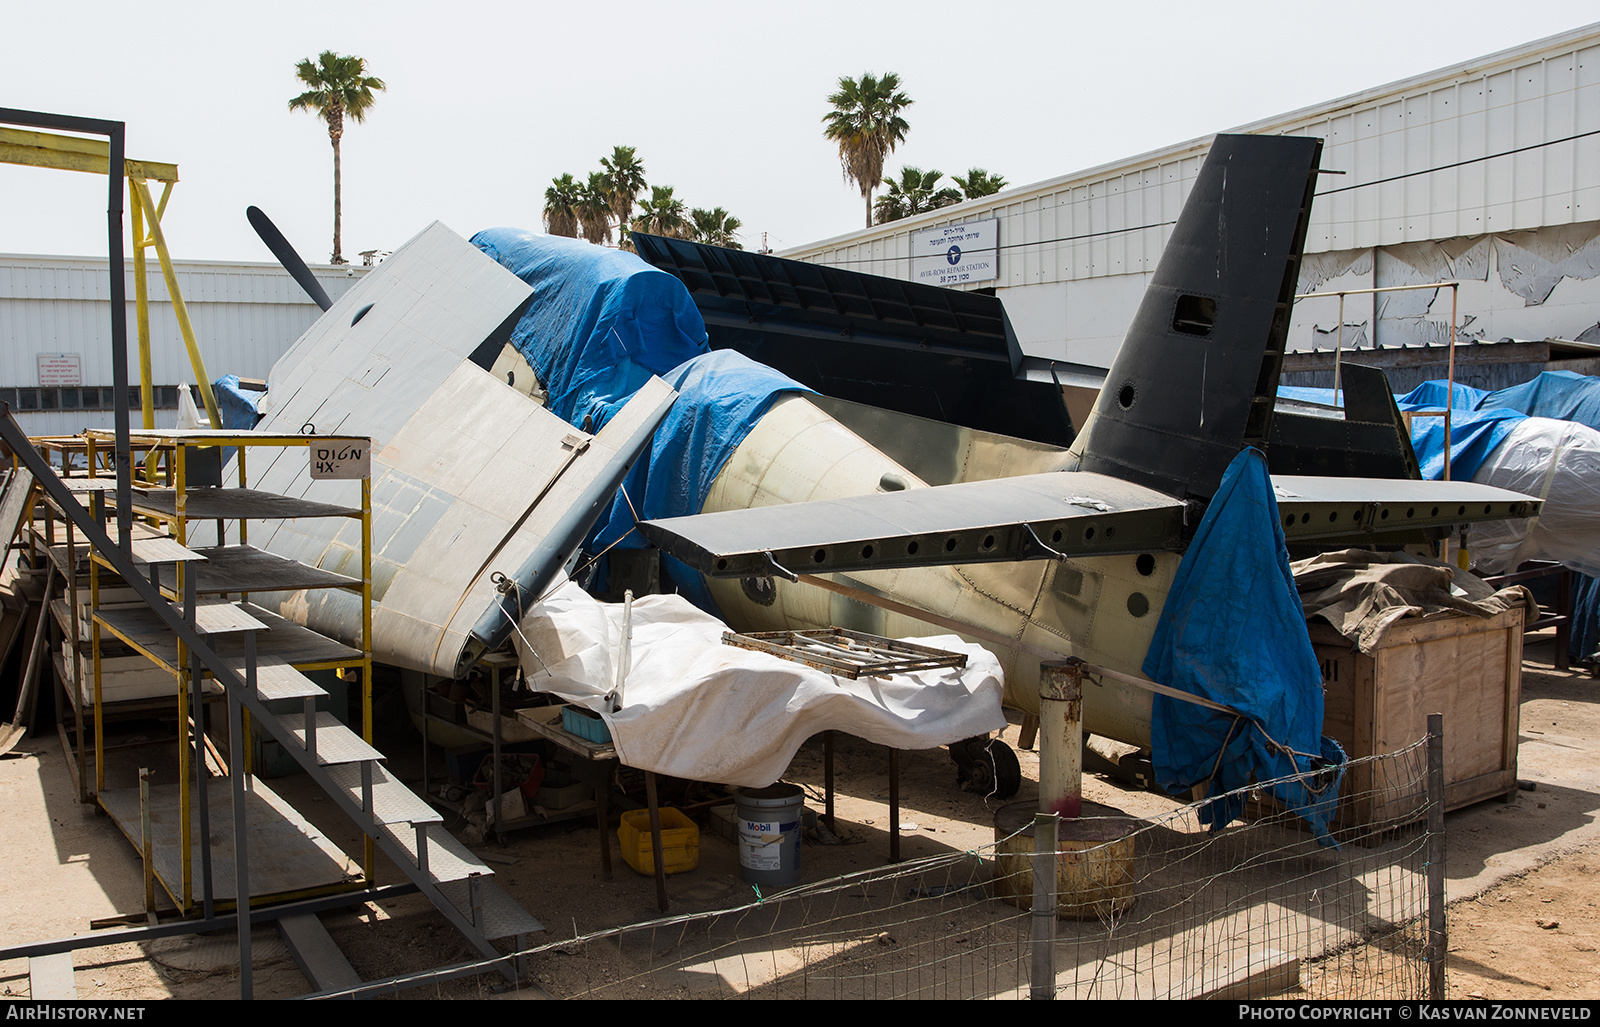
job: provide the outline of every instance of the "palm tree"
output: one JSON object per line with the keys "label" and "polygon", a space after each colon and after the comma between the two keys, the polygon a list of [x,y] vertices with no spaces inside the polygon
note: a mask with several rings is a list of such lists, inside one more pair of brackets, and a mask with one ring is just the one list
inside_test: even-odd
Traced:
{"label": "palm tree", "polygon": [[591,172],[588,177],[587,184],[580,186],[575,211],[582,236],[588,242],[596,244],[609,243],[612,237],[610,201],[611,187],[606,175],[600,172]]}
{"label": "palm tree", "polygon": [[375,102],[374,92],[386,89],[383,81],[367,74],[364,58],[323,51],[315,61],[304,59],[296,65],[297,77],[310,88],[288,101],[289,111],[312,110],[326,121],[333,151],[334,181],[334,216],[332,264],[346,264],[341,252],[341,172],[340,145],[346,117],[360,123]]}
{"label": "palm tree", "polygon": [[998,193],[1006,187],[1007,181],[1001,176],[992,174],[984,169],[975,167],[969,170],[966,176],[952,175],[952,179],[961,187],[965,199],[970,200]]}
{"label": "palm tree", "polygon": [[696,208],[692,210],[691,217],[695,241],[716,246],[735,249],[742,249],[741,244],[735,239],[735,235],[742,226],[741,220],[732,216],[720,206],[712,209]]}
{"label": "palm tree", "polygon": [[654,186],[651,190],[651,197],[639,202],[640,214],[632,220],[632,230],[674,238],[686,238],[692,230],[684,203],[673,196],[673,186]]}
{"label": "palm tree", "polygon": [[637,195],[646,187],[644,167],[637,157],[633,147],[616,146],[610,158],[601,158],[600,165],[610,186],[610,208],[618,223],[619,244],[623,249],[632,250],[631,244],[627,241],[627,227],[630,222]]}
{"label": "palm tree", "polygon": [[553,179],[545,194],[544,221],[547,233],[556,236],[576,238],[578,234],[578,222],[577,207],[581,197],[582,186],[569,173]]}
{"label": "palm tree", "polygon": [[963,196],[955,189],[947,187],[941,189],[936,186],[943,173],[937,170],[924,171],[912,166],[902,168],[899,180],[888,180],[886,193],[876,201],[875,208],[879,224],[894,221],[961,202]]}
{"label": "palm tree", "polygon": [[900,91],[900,79],[896,73],[888,73],[879,78],[865,72],[859,81],[846,77],[839,79],[839,90],[827,99],[834,109],[823,117],[826,138],[837,143],[844,175],[859,186],[866,206],[866,226],[870,228],[873,221],[872,191],[881,182],[883,166],[887,156],[904,138],[909,126],[900,115],[913,101]]}

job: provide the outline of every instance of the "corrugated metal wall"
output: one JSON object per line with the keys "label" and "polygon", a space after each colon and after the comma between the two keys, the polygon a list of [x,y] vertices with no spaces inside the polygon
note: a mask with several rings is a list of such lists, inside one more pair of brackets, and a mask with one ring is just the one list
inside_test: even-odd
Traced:
{"label": "corrugated metal wall", "polygon": [[[1322,178],[1306,252],[1359,251],[1406,244],[1575,225],[1594,225],[1600,231],[1600,25],[1594,25],[1467,63],[1235,129],[1239,132],[1322,136],[1326,141],[1322,167],[1347,173]],[[991,285],[1005,301],[1025,348],[1039,355],[1108,365],[1210,144],[1207,138],[786,252],[784,256],[896,277],[910,277],[910,235],[917,230],[999,216],[1002,277]],[[1291,347],[1312,346],[1311,323],[1298,318]],[[1515,334],[1519,320],[1503,315],[1500,321]],[[1434,271],[1460,274],[1448,259]]]}
{"label": "corrugated metal wall", "polygon": [[[108,388],[114,379],[110,355],[109,283],[105,259],[0,254],[0,398],[15,402],[15,390],[39,387],[39,353],[78,354],[82,370],[81,386]],[[174,269],[209,376],[213,381],[228,373],[264,379],[273,364],[316,319],[320,310],[278,265],[218,262],[175,262]],[[152,257],[147,266],[153,384],[171,386],[195,381],[160,267]],[[19,420],[30,434],[59,434],[111,423],[109,410],[40,410],[17,410]],[[129,384],[138,385],[137,330],[133,262],[126,261]],[[337,299],[367,268],[315,269],[316,275],[330,295]],[[157,424],[170,424],[170,410]]]}

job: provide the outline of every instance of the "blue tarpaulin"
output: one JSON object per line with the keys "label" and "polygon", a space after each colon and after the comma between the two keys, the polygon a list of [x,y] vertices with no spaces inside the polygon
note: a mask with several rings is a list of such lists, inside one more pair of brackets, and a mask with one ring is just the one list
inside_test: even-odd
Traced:
{"label": "blue tarpaulin", "polygon": [[[574,240],[499,227],[477,233],[470,241],[534,288],[534,297],[510,338],[548,391],[550,409],[569,423],[595,431],[653,375],[659,375],[680,393],[655,433],[649,451],[631,470],[621,490],[584,545],[590,552],[645,546],[642,536],[630,533],[636,518],[644,520],[699,513],[713,481],[740,442],[781,392],[810,390],[774,370],[731,351],[708,352],[704,322],[686,288],[676,277],[650,267],[635,255]],[[718,612],[700,574],[663,553],[662,569],[684,596],[709,613]]]}
{"label": "blue tarpaulin", "polygon": [[[1485,461],[1510,433],[1515,424],[1526,419],[1521,413],[1509,410],[1470,410],[1454,409],[1451,414],[1449,435],[1451,480],[1472,481]],[[1445,418],[1441,416],[1413,416],[1411,438],[1423,479],[1438,480],[1443,478],[1444,460]]]}
{"label": "blue tarpaulin", "polygon": [[1397,401],[1403,410],[1427,409],[1443,409],[1447,395],[1453,395],[1452,409],[1475,410],[1489,393],[1460,383],[1455,383],[1453,389],[1447,389],[1448,382],[1430,379],[1403,396],[1397,397]]}
{"label": "blue tarpaulin", "polygon": [[[1453,394],[1451,441],[1451,478],[1470,481],[1493,450],[1502,442],[1516,422],[1526,416],[1572,421],[1600,430],[1600,378],[1567,371],[1544,372],[1526,383],[1489,393],[1457,384]],[[1442,417],[1413,418],[1412,441],[1426,478],[1442,478],[1444,429]],[[1447,394],[1445,381],[1428,381],[1397,400],[1403,410],[1441,409]]]}
{"label": "blue tarpaulin", "polygon": [[549,409],[572,425],[597,432],[617,409],[653,375],[661,375],[709,349],[704,322],[688,291],[676,277],[649,266],[635,255],[581,241],[497,227],[476,233],[470,241],[534,289],[531,304],[512,333],[511,342],[530,364],[549,395]]}
{"label": "blue tarpaulin", "polygon": [[241,389],[238,376],[229,374],[213,383],[213,391],[224,428],[234,430],[252,430],[261,417],[256,406],[265,393],[261,391]]}
{"label": "blue tarpaulin", "polygon": [[1499,409],[1514,410],[1531,417],[1543,417],[1576,422],[1600,431],[1600,378],[1564,370],[1543,372],[1531,381],[1485,395],[1475,408],[1480,410]]}
{"label": "blue tarpaulin", "polygon": [[[1151,679],[1230,707],[1239,717],[1157,694],[1152,715],[1153,764],[1159,784],[1174,795],[1203,783],[1214,798],[1256,782],[1277,781],[1270,789],[1275,799],[1308,821],[1320,842],[1333,844],[1328,827],[1335,813],[1344,755],[1337,743],[1320,735],[1324,715],[1321,671],[1309,640],[1302,604],[1289,567],[1287,551],[1264,455],[1248,447],[1233,460],[1181,562],[1142,669]],[[1201,820],[1220,830],[1243,811],[1243,799],[1235,796],[1205,805]],[[1279,781],[1300,773],[1315,777]]]}
{"label": "blue tarpaulin", "polygon": [[[723,350],[695,357],[662,376],[680,395],[656,431],[648,454],[634,466],[610,510],[599,523],[587,547],[598,552],[616,544],[626,548],[647,545],[639,533],[629,534],[637,519],[646,520],[699,513],[712,484],[735,449],[780,393],[811,390],[774,370],[733,351]],[[683,596],[713,615],[719,614],[701,575],[663,552],[662,567]]]}

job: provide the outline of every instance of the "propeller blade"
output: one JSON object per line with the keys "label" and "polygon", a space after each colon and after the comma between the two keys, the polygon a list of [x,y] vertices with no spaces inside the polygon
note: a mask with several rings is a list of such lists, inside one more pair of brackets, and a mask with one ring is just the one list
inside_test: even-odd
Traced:
{"label": "propeller blade", "polygon": [[332,306],[332,301],[306,264],[264,212],[254,205],[247,207],[247,218],[257,234],[281,264],[314,302],[325,312]]}

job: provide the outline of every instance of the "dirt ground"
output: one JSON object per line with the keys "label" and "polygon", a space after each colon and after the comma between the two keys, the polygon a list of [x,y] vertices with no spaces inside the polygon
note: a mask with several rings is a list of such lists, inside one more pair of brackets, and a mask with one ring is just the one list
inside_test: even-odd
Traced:
{"label": "dirt ground", "polygon": [[[1524,672],[1519,777],[1533,786],[1507,802],[1489,801],[1448,815],[1449,993],[1450,998],[1600,998],[1600,892],[1595,887],[1600,869],[1600,757],[1600,684],[1582,671],[1553,672],[1550,641],[1529,645]],[[133,849],[105,816],[77,802],[54,734],[28,739],[0,765],[0,815],[4,820],[6,882],[0,889],[0,946],[92,933],[91,920],[143,913],[142,882]],[[659,917],[653,879],[636,874],[618,859],[611,881],[601,874],[597,828],[590,818],[517,832],[502,849],[492,841],[468,843],[492,861],[499,883],[547,926],[541,941],[557,941]],[[227,935],[81,950],[75,955],[79,996],[105,999],[232,998],[238,987],[233,938]],[[473,955],[441,915],[415,895],[323,915],[325,925],[360,974],[370,979],[465,961]],[[955,789],[955,767],[943,750],[901,754],[901,858],[963,853],[994,842],[994,801]],[[837,811],[846,845],[807,845],[802,856],[802,882],[881,867],[888,860],[888,757],[886,749],[844,738],[836,753]],[[698,868],[667,881],[672,915],[750,903],[753,891],[740,881],[735,846],[702,827]],[[454,981],[404,993],[411,998],[537,998],[571,992],[554,956],[512,989],[498,989],[488,977]],[[256,931],[255,992],[258,997],[292,997],[310,986],[269,928]],[[297,778],[274,780],[273,786],[346,852],[360,852],[355,829]],[[420,741],[392,704],[381,718],[378,742],[399,777],[413,783],[420,775]],[[1145,818],[1173,808],[1169,800],[1090,776],[1085,779],[1085,797]],[[821,746],[803,747],[785,778],[805,786],[811,808],[822,809]],[[28,994],[27,961],[0,962],[0,996]],[[1019,801],[1036,796],[1037,756],[1019,750],[1024,779]],[[953,944],[963,944],[970,925],[952,919],[941,928]],[[380,863],[380,882],[400,879]],[[643,985],[637,998],[666,997]],[[1016,724],[1003,737],[1016,744]]]}

